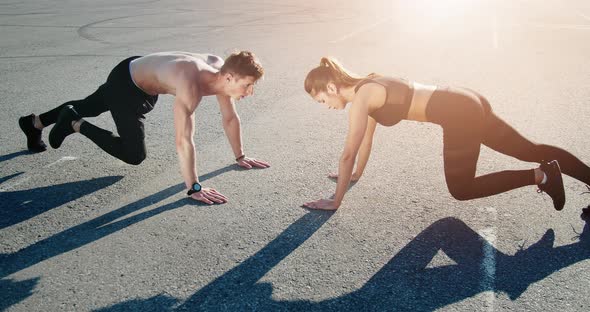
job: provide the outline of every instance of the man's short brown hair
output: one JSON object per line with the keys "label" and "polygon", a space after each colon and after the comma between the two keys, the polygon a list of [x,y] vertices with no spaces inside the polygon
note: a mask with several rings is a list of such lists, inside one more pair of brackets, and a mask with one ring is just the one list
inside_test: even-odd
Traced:
{"label": "man's short brown hair", "polygon": [[264,75],[264,70],[258,60],[252,52],[246,51],[242,51],[233,53],[228,57],[226,59],[223,65],[220,70],[221,73],[230,73],[245,77],[246,76],[252,76],[257,80]]}

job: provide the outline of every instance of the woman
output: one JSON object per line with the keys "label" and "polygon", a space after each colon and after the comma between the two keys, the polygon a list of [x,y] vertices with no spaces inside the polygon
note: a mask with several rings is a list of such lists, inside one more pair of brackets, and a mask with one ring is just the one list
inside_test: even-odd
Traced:
{"label": "woman", "polygon": [[[336,192],[332,199],[321,199],[303,204],[310,209],[335,210],[339,208],[351,180],[358,180],[362,174],[369,157],[376,124],[392,126],[402,120],[426,121],[440,125],[443,129],[445,179],[451,195],[458,200],[468,200],[497,194],[528,185],[538,185],[539,192],[545,192],[551,196],[555,209],[562,210],[566,201],[561,172],[590,185],[590,168],[568,152],[556,147],[534,143],[525,138],[504,121],[494,114],[487,100],[475,91],[461,88],[428,86],[396,78],[371,75],[364,78],[355,77],[333,59],[322,58],[319,66],[310,71],[305,80],[305,90],[318,102],[331,108],[344,109],[349,102],[349,131],[339,165]],[[499,152],[527,162],[538,162],[540,167],[529,170],[502,171],[476,177],[476,168],[481,143]],[[358,153],[357,169],[353,174],[353,168]]]}

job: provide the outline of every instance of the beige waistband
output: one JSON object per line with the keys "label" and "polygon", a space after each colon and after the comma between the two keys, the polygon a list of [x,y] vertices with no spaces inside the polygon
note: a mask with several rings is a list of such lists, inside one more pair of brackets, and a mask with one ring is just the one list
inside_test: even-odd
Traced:
{"label": "beige waistband", "polygon": [[426,114],[426,108],[429,100],[433,93],[437,88],[437,86],[431,85],[426,85],[414,82],[412,82],[413,86],[413,93],[409,111],[408,114],[408,119],[411,120],[420,121],[424,122],[427,121]]}

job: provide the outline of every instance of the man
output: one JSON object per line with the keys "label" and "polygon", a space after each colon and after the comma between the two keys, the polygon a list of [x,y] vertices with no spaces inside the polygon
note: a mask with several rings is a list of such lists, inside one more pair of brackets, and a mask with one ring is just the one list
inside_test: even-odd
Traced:
{"label": "man", "polygon": [[[242,51],[231,55],[224,62],[220,57],[209,54],[197,54],[185,52],[166,52],[150,54],[142,57],[135,56],[125,59],[112,70],[105,83],[86,99],[67,102],[56,108],[40,115],[33,114],[19,118],[19,125],[27,137],[27,147],[32,152],[41,152],[47,149],[41,138],[43,128],[55,123],[49,135],[49,143],[54,148],[59,148],[66,137],[75,132],[81,133],[109,154],[127,163],[137,165],[145,159],[146,153],[144,126],[144,115],[153,109],[159,94],[170,94],[175,96],[174,107],[174,120],[177,151],[182,175],[190,197],[208,204],[227,202],[227,198],[212,188],[205,188],[200,185],[195,165],[196,156],[193,136],[195,127],[194,114],[203,96],[216,95],[222,116],[223,126],[238,165],[248,169],[253,167],[264,168],[270,167],[268,163],[245,156],[242,146],[240,120],[233,102],[252,94],[255,82],[264,74],[263,68],[251,52]],[[106,111],[110,111],[117,127],[118,136],[106,130],[96,127],[81,117],[95,117]]]}

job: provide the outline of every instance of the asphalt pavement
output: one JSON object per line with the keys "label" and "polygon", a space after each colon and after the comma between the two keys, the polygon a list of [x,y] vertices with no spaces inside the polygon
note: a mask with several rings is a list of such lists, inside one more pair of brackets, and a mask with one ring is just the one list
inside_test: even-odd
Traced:
{"label": "asphalt pavement", "polygon": [[[336,170],[347,129],[347,112],[330,110],[313,101],[302,88],[305,75],[324,56],[333,56],[359,75],[375,72],[429,84],[463,86],[479,91],[488,99],[496,113],[531,140],[564,148],[589,164],[590,70],[590,4],[586,1],[463,0],[271,1],[189,1],[185,0],[137,1],[42,0],[34,1],[0,0],[0,310],[17,311],[590,311],[590,229],[579,216],[590,201],[585,184],[564,176],[567,200],[564,211],[554,211],[550,198],[530,186],[480,200],[458,201],[450,196],[444,179],[441,128],[432,124],[404,121],[392,128],[378,126],[370,162],[361,180],[352,186],[338,212],[309,211],[300,204],[333,194],[335,183],[326,176]],[[128,165],[106,154],[81,135],[70,135],[60,149],[30,155],[17,121],[20,116],[47,111],[67,101],[82,98],[95,91],[115,65],[127,56],[174,50],[213,53],[224,57],[238,48],[254,51],[266,69],[265,78],[257,84],[253,96],[238,102],[246,155],[271,163],[270,169],[248,171],[238,168],[222,128],[219,109],[214,97],[205,98],[196,110],[197,169],[204,186],[215,188],[230,199],[227,204],[210,206],[187,199],[175,152],[171,96],[162,96],[146,120],[148,158],[139,166]],[[477,174],[537,167],[482,147]],[[115,129],[109,113],[88,120],[101,127]]]}

